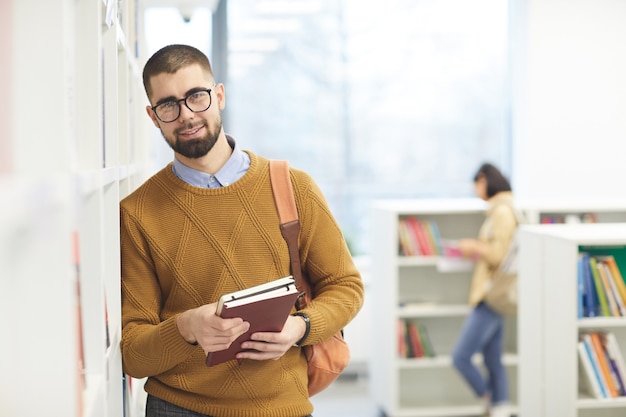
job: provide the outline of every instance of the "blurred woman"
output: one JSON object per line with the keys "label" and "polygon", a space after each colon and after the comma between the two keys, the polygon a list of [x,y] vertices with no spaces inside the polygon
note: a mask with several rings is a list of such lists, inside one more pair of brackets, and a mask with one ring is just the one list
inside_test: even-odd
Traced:
{"label": "blurred woman", "polygon": [[[503,348],[503,316],[488,306],[484,300],[491,283],[494,273],[506,254],[515,232],[517,224],[516,216],[513,207],[513,193],[508,179],[493,164],[485,163],[479,168],[474,178],[475,193],[480,198],[488,202],[486,217],[480,229],[478,237],[474,239],[460,239],[459,248],[464,257],[475,259],[476,263],[471,282],[469,296],[469,304],[473,307],[464,324],[453,352],[453,364],[474,392],[485,403],[486,415],[493,417],[510,417],[508,385],[506,371],[501,360]],[[471,357],[480,351],[484,364],[487,370],[486,377],[472,362]]]}

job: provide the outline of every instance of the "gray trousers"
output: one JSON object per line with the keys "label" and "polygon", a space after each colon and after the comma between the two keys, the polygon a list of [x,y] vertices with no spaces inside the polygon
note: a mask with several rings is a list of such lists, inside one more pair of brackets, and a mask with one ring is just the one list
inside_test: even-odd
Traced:
{"label": "gray trousers", "polygon": [[[213,416],[198,413],[178,406],[148,394],[146,405],[146,417],[211,417]],[[312,417],[312,415],[304,416],[305,417]]]}

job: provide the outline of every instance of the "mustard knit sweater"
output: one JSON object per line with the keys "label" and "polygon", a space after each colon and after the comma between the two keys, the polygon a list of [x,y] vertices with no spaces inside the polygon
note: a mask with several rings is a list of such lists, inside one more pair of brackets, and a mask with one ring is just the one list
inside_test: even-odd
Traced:
{"label": "mustard knit sweater", "polygon": [[[214,189],[194,187],[177,178],[169,164],[121,202],[122,320],[123,327],[121,345],[124,372],[137,378],[148,377],[145,388],[148,393],[185,408],[218,417],[299,417],[313,412],[307,391],[307,364],[300,348],[291,348],[281,359],[264,361],[245,360],[239,365],[236,360],[212,367],[204,366],[205,355],[201,347],[188,344],[177,331],[176,318],[183,311],[216,301],[221,294],[245,288],[290,274],[290,262],[286,243],[280,233],[278,217],[270,185],[268,160],[249,152],[252,164],[246,175],[230,186]],[[363,303],[363,285],[341,233],[319,188],[306,173],[292,168],[290,173],[302,228],[299,245],[303,269],[307,271],[314,288],[315,300],[304,310],[311,318],[311,331],[305,343],[314,344],[330,337],[355,317]]]}

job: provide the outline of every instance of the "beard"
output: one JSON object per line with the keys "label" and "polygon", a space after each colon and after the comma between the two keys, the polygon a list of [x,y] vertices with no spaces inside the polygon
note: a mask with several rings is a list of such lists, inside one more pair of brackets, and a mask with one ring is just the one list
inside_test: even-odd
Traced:
{"label": "beard", "polygon": [[173,151],[186,157],[192,159],[200,158],[206,155],[213,148],[217,141],[222,128],[221,117],[220,117],[215,125],[215,129],[211,130],[205,120],[204,125],[207,129],[207,134],[202,137],[188,140],[180,139],[177,132],[184,130],[201,127],[202,125],[195,126],[190,123],[174,131],[174,138],[170,139],[161,131],[162,134],[166,141]]}

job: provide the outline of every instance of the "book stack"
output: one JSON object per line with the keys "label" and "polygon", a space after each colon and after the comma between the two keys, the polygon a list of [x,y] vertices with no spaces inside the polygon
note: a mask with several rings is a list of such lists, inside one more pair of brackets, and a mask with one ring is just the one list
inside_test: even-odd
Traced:
{"label": "book stack", "polygon": [[599,256],[592,256],[586,252],[580,252],[578,260],[578,318],[595,317],[626,317],[626,285],[622,275],[613,255]]}
{"label": "book stack", "polygon": [[436,222],[428,220],[421,220],[414,216],[407,216],[399,220],[399,239],[400,255],[405,256],[437,256],[442,254],[441,238],[439,232],[438,226]]}
{"label": "book stack", "polygon": [[398,353],[400,358],[417,358],[434,357],[436,356],[426,328],[423,324],[408,320],[398,319]]}
{"label": "book stack", "polygon": [[613,398],[626,396],[626,367],[615,335],[611,332],[592,332],[580,334],[578,344],[578,355],[580,359],[582,390],[596,398]]}

